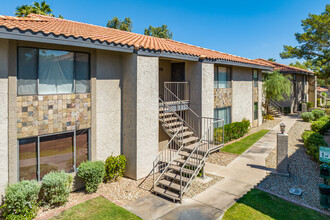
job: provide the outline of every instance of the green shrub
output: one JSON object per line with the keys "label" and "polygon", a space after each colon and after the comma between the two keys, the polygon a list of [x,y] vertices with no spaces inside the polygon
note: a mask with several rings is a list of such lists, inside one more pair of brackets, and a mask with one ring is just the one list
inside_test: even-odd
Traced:
{"label": "green shrub", "polygon": [[320,106],[320,98],[317,98],[317,106]]}
{"label": "green shrub", "polygon": [[285,107],[284,106],[283,110],[285,114],[287,114],[291,113],[291,107],[289,106]]}
{"label": "green shrub", "polygon": [[110,156],[106,159],[105,164],[105,172],[104,181],[106,182],[115,180],[113,181],[115,181],[120,177],[122,177],[125,171],[126,165],[126,159],[124,155],[121,155],[117,156]]}
{"label": "green shrub", "polygon": [[3,216],[7,219],[33,219],[36,215],[38,211],[38,195],[40,191],[40,185],[36,180],[31,181],[23,180],[17,183],[9,185],[6,189],[5,196],[4,205],[1,207],[3,211]]}
{"label": "green shrub", "polygon": [[[235,122],[228,124],[224,126],[225,131],[224,132],[224,142],[226,143],[229,141],[237,139],[243,136],[247,133],[248,133],[250,126],[250,121],[246,119],[243,119],[242,122]],[[221,142],[222,142],[222,128],[215,128],[214,135],[216,141]]]}
{"label": "green shrub", "polygon": [[72,186],[73,178],[70,174],[66,173],[63,171],[59,172],[51,172],[44,176],[42,182],[42,190],[43,201],[47,204],[51,205],[52,206],[57,206],[64,205],[67,201],[69,196],[72,189]]}
{"label": "green shrub", "polygon": [[319,121],[323,121],[327,122],[330,121],[330,116],[326,116],[328,115],[324,116],[318,119]]}
{"label": "green shrub", "polygon": [[301,116],[304,121],[309,122],[313,121],[314,120],[314,116],[312,112],[303,112]]}
{"label": "green shrub", "polygon": [[312,122],[311,127],[312,131],[319,132],[317,133],[324,134],[330,127],[330,123],[327,121],[317,120],[319,121],[316,121]]}
{"label": "green shrub", "polygon": [[304,142],[304,144],[307,150],[307,153],[312,156],[313,159],[317,161],[319,160],[319,147],[322,146],[328,146],[324,139],[324,137],[320,134],[316,132],[312,131],[306,131],[302,134],[302,138]]}
{"label": "green shrub", "polygon": [[316,109],[312,110],[312,112],[314,116],[314,120],[317,120],[322,117],[325,116],[325,111],[320,109]]}
{"label": "green shrub", "polygon": [[105,173],[105,166],[103,161],[88,161],[80,164],[78,168],[78,176],[84,180],[86,188],[86,191],[89,193],[95,192],[98,188],[99,185],[102,181],[104,177]]}
{"label": "green shrub", "polygon": [[306,102],[307,109],[311,109],[313,106],[312,102]]}

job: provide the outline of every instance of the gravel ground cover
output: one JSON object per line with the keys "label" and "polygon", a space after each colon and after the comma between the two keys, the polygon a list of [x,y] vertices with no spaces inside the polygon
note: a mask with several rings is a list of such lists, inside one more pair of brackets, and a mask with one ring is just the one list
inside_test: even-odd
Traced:
{"label": "gravel ground cover", "polygon": [[207,160],[207,162],[214,164],[216,164],[222,166],[226,166],[238,157],[240,155],[224,152],[215,152],[211,154]]}
{"label": "gravel ground cover", "polygon": [[[124,205],[134,201],[150,193],[150,190],[153,185],[153,176],[151,175],[146,179],[141,179],[137,181],[127,178],[121,178],[116,182],[102,183],[96,193],[91,194],[87,194],[84,190],[79,190],[71,193],[67,203],[64,207],[67,207],[80,201],[87,199],[92,196],[98,195],[102,195],[108,197],[113,201],[119,204]],[[38,213],[37,218],[41,218],[49,213],[57,210],[63,208],[63,206],[54,208],[41,207]]]}
{"label": "gravel ground cover", "polygon": [[[290,177],[286,177],[273,174],[268,175],[259,185],[260,188],[264,188],[293,200],[304,203],[317,208],[322,209],[319,203],[319,196],[318,185],[323,181],[319,176],[319,164],[311,159],[311,158],[306,152],[306,148],[305,148],[301,139],[301,135],[305,129],[310,129],[310,123],[298,120],[292,127],[288,133],[289,137],[289,167]],[[276,149],[274,149],[269,155],[266,160],[266,166],[270,168],[276,168]],[[303,190],[302,196],[296,196],[289,193],[289,190],[293,187],[298,188]]]}
{"label": "gravel ground cover", "polygon": [[204,191],[211,186],[215,184],[223,179],[223,177],[221,177],[209,174],[206,173],[205,175],[210,178],[212,178],[213,179],[207,182],[208,183],[203,183],[199,181],[194,180],[187,192],[186,192],[184,196],[186,197],[190,197],[191,198],[199,194]]}

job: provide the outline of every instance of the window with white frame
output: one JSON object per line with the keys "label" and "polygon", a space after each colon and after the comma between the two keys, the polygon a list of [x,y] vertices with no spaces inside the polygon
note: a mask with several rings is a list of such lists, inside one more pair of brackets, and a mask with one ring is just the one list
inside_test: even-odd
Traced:
{"label": "window with white frame", "polygon": [[25,179],[26,180],[30,180],[35,179],[41,181],[46,174],[52,171],[58,171],[62,170],[66,172],[73,172],[77,170],[76,168],[83,162],[89,160],[90,156],[89,136],[89,129],[77,131],[36,137],[23,139],[18,140],[18,149],[19,180]]}
{"label": "window with white frame", "polygon": [[224,120],[224,124],[230,124],[231,122],[231,107],[226,107],[224,108],[215,108],[214,111],[214,118],[217,119],[222,119]]}
{"label": "window with white frame", "polygon": [[215,67],[214,80],[214,88],[231,88],[231,68],[229,67],[221,67],[217,66]]}
{"label": "window with white frame", "polygon": [[43,95],[52,94],[87,93],[90,91],[90,72],[89,53],[75,52],[57,50],[39,49],[35,48],[19,47],[18,50],[18,63],[17,86],[18,95],[32,95],[39,94]]}

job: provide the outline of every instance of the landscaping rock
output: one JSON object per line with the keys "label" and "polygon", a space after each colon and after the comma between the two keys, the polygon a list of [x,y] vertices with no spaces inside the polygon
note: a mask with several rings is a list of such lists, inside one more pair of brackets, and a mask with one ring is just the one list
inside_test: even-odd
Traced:
{"label": "landscaping rock", "polygon": [[[267,189],[273,192],[284,196],[290,199],[321,209],[319,198],[319,194],[318,185],[323,182],[319,175],[319,164],[316,162],[308,155],[301,139],[301,135],[305,129],[310,129],[310,123],[299,120],[292,127],[288,132],[289,138],[289,169],[290,177],[288,177],[272,174],[268,175],[258,186],[263,189]],[[266,160],[266,166],[269,168],[276,168],[276,148],[269,155]],[[289,192],[292,187],[299,188],[303,191],[301,196],[292,195]]]}

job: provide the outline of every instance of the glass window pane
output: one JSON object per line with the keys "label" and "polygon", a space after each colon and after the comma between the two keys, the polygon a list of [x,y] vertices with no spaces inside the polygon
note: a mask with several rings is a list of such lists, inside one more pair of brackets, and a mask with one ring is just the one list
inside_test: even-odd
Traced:
{"label": "glass window pane", "polygon": [[254,87],[258,87],[258,70],[253,70],[253,75]]}
{"label": "glass window pane", "polygon": [[74,55],[72,52],[52,50],[39,50],[39,94],[57,94],[74,93],[73,65],[74,61]]}
{"label": "glass window pane", "polygon": [[227,71],[226,67],[218,67],[218,72],[219,76],[218,74],[219,80],[218,78],[219,82],[219,88],[226,88],[227,86]]}
{"label": "glass window pane", "polygon": [[228,107],[227,110],[227,117],[226,124],[230,124],[231,122],[231,107]]}
{"label": "glass window pane", "polygon": [[25,139],[19,140],[19,180],[30,180],[37,179],[37,138],[27,138],[29,139]]}
{"label": "glass window pane", "polygon": [[56,171],[63,170],[67,172],[72,172],[74,164],[74,141],[73,143],[74,133],[65,133],[67,134],[62,134],[49,136],[40,138],[40,180],[43,176],[51,171]]}
{"label": "glass window pane", "polygon": [[90,71],[89,64],[89,54],[83,53],[76,53],[75,73],[76,77],[76,93],[89,93],[90,89],[90,74],[89,69]]}
{"label": "glass window pane", "polygon": [[36,94],[37,92],[37,49],[29,48],[24,48],[20,47],[19,49],[18,47],[18,63],[17,84],[17,91],[18,95],[27,95]]}
{"label": "glass window pane", "polygon": [[255,102],[254,105],[254,120],[258,119],[258,102]]}
{"label": "glass window pane", "polygon": [[229,68],[227,68],[227,84],[226,88],[231,88],[231,69]]}
{"label": "glass window pane", "polygon": [[76,134],[76,167],[78,168],[81,163],[88,160],[89,144],[88,130],[84,130],[82,131],[77,131]]}

